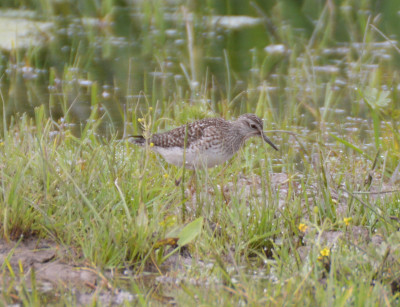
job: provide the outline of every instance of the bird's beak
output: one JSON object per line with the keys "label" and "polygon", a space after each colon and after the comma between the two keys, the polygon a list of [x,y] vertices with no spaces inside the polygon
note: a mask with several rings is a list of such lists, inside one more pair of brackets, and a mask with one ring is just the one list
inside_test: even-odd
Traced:
{"label": "bird's beak", "polygon": [[263,140],[267,143],[273,148],[278,151],[278,149],[266,135],[262,132],[261,132]]}

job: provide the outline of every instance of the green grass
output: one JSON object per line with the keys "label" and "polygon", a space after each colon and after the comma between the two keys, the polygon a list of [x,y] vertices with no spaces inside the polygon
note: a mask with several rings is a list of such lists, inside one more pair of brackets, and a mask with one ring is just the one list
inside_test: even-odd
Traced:
{"label": "green grass", "polygon": [[[373,162],[344,142],[328,146],[314,144],[309,134],[300,135],[310,156],[300,159],[301,170],[292,166],[298,154],[284,139],[279,145],[282,151],[274,153],[259,140],[252,140],[229,164],[198,174],[195,194],[182,199],[181,188],[175,186],[174,179],[182,173],[178,168],[168,165],[152,153],[115,138],[108,140],[96,135],[98,120],[87,126],[79,139],[75,137],[67,130],[60,131],[59,125],[41,115],[42,108],[37,110],[35,124],[25,116],[10,125],[1,145],[1,189],[2,195],[1,230],[4,240],[16,240],[33,236],[51,238],[64,247],[77,249],[81,256],[73,261],[85,261],[99,272],[130,267],[138,276],[150,266],[161,266],[167,260],[155,246],[161,240],[178,236],[184,225],[182,221],[182,201],[186,207],[186,222],[194,221],[196,216],[204,216],[204,226],[191,237],[188,248],[193,258],[190,266],[181,268],[170,267],[164,274],[182,281],[173,296],[180,304],[200,303],[213,305],[219,302],[224,305],[239,301],[254,305],[265,304],[280,305],[284,303],[315,305],[372,304],[395,303],[397,294],[391,292],[390,285],[397,281],[399,242],[396,220],[390,218],[398,212],[398,191],[376,198],[376,194],[356,194],[369,189],[364,180],[370,172]],[[393,151],[380,158],[374,170],[372,186],[377,187],[388,182],[387,169]],[[320,239],[323,234],[332,234],[339,230],[343,237],[335,243]],[[21,300],[40,300],[42,296],[38,290],[31,295],[14,292]],[[287,176],[282,185],[271,182],[272,173],[282,172]],[[139,284],[146,304],[155,300],[153,295],[147,295],[147,284]],[[133,283],[135,279],[122,282],[117,278],[109,280],[117,288]],[[368,241],[379,233],[384,239],[384,243],[376,245]],[[366,236],[360,239],[353,225],[366,232]],[[331,254],[317,260],[326,246]],[[309,227],[305,234],[298,229],[301,222]],[[303,248],[308,256],[300,257],[299,252]],[[351,221],[347,227],[343,219],[350,217]],[[394,185],[382,190],[396,190]],[[354,146],[361,146],[355,141],[351,141]]]}
{"label": "green grass", "polygon": [[[300,11],[292,1],[278,1],[269,9],[260,4],[243,1],[242,12],[257,17],[265,13],[275,32],[268,26],[239,30],[215,29],[202,18],[214,14],[235,13],[237,8],[208,1],[207,5],[169,8],[161,1],[146,1],[132,8],[116,7],[112,1],[79,5],[70,10],[53,6],[47,1],[24,1],[25,5],[57,20],[56,29],[65,29],[67,21],[56,18],[70,14],[76,17],[74,35],[66,36],[59,32],[44,50],[12,51],[2,59],[1,117],[0,162],[0,235],[3,242],[23,243],[28,240],[52,240],[62,251],[56,259],[92,270],[99,278],[98,284],[74,290],[90,293],[92,305],[105,304],[100,295],[123,289],[134,294],[133,302],[139,305],[161,305],[173,300],[179,305],[236,305],[374,306],[398,304],[400,262],[398,166],[399,156],[397,51],[387,40],[391,33],[388,4],[382,10],[387,19],[380,21],[348,7],[348,3],[369,9],[370,1],[341,3],[334,8],[304,0]],[[252,112],[265,119],[265,129],[281,150],[277,153],[259,139],[251,140],[229,163],[196,173],[192,191],[188,188],[191,172],[167,164],[147,148],[137,148],[120,137],[129,134],[150,133],[171,128],[199,118],[221,116],[230,119],[244,112]],[[49,294],[43,291],[40,280],[25,264],[11,265],[12,250],[0,268],[1,301],[5,304],[43,305],[47,303],[73,305],[79,303],[79,295],[60,283]],[[25,80],[16,67],[48,68],[39,79]],[[285,44],[286,54],[269,54],[262,49],[271,42]],[[337,50],[342,33],[346,27],[346,49]],[[95,16],[106,22],[100,27],[84,19]],[[119,35],[133,44],[112,43]],[[184,175],[183,183],[177,188],[174,180]],[[319,22],[314,28],[308,21],[310,16]],[[177,15],[171,19],[165,13],[170,9]],[[118,17],[126,18],[130,22],[123,25]],[[364,46],[354,46],[353,42],[366,42]],[[60,46],[68,46],[65,52],[60,52]],[[140,19],[129,14],[140,12]],[[374,44],[383,40],[385,47]],[[377,25],[384,35],[374,30]]]}

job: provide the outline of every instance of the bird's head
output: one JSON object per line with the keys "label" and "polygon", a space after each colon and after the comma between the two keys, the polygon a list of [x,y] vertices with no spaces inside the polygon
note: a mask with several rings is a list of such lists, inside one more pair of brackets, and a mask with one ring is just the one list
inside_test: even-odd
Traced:
{"label": "bird's head", "polygon": [[236,122],[240,126],[240,130],[244,133],[246,139],[254,136],[258,136],[263,138],[263,140],[276,150],[278,150],[278,148],[274,145],[270,139],[266,137],[263,131],[263,123],[261,119],[255,115],[253,114],[243,114],[238,118]]}

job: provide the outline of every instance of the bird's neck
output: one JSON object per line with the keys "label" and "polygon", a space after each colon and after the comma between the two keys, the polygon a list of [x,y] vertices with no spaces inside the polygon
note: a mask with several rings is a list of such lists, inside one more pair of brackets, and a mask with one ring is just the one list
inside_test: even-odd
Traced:
{"label": "bird's neck", "polygon": [[243,146],[246,139],[246,135],[243,132],[239,125],[236,125],[232,127],[232,129],[234,133],[231,134],[231,139],[230,141],[232,153],[237,151]]}

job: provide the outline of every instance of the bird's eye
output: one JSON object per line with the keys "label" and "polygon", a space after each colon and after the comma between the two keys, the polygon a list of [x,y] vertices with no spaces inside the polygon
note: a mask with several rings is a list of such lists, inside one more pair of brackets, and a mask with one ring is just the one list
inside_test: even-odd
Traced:
{"label": "bird's eye", "polygon": [[250,124],[250,128],[255,129],[257,129],[257,126],[254,124]]}

